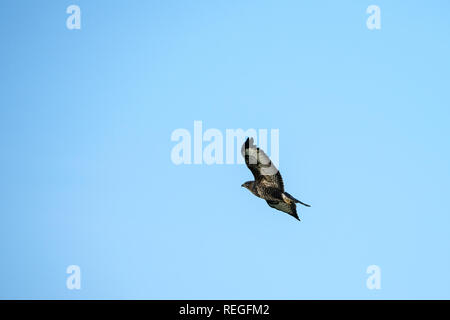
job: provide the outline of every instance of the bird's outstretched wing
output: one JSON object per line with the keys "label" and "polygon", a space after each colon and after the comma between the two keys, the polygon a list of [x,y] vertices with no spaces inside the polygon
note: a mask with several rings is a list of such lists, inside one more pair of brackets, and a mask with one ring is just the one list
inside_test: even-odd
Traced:
{"label": "bird's outstretched wing", "polygon": [[241,149],[241,153],[245,160],[245,163],[252,173],[257,183],[260,183],[267,187],[273,187],[278,189],[282,192],[284,192],[284,186],[283,181],[281,175],[278,170],[264,151],[254,145],[254,138],[247,138]]}
{"label": "bird's outstretched wing", "polygon": [[289,204],[285,202],[279,201],[280,202],[274,201],[267,201],[268,205],[271,207],[281,211],[287,213],[292,216],[296,219],[300,221],[299,217],[298,216],[296,208],[296,204],[292,202],[293,203]]}

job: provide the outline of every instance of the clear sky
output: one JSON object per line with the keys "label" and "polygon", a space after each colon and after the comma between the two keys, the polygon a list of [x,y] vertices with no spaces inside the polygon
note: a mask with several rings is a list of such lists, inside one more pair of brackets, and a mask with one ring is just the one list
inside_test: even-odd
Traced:
{"label": "clear sky", "polygon": [[[157,299],[263,299],[339,298],[378,299],[407,298],[450,298],[450,126],[450,25],[448,1],[120,1],[4,1],[0,2],[1,68],[0,105],[0,298],[52,298],[75,299],[114,298]],[[202,121],[204,129],[279,129],[280,169],[288,192],[313,206],[300,209],[301,222],[273,209],[240,186],[252,177],[245,165],[174,165],[170,153],[175,144],[170,138],[173,131],[182,127],[193,133],[194,120]],[[73,3],[81,8],[81,30],[68,30],[66,8]],[[381,30],[368,30],[366,8],[373,3],[381,8]],[[68,265],[81,267],[81,290],[69,290],[66,286]],[[366,288],[367,266],[381,267],[381,290]]]}

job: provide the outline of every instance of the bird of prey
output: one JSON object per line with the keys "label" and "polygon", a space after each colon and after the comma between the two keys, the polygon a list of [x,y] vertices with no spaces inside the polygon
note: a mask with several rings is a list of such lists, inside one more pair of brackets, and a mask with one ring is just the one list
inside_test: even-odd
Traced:
{"label": "bird of prey", "polygon": [[283,181],[280,173],[263,150],[255,146],[253,138],[247,138],[241,149],[241,152],[247,166],[253,174],[255,180],[246,182],[241,186],[246,188],[256,196],[265,200],[269,206],[276,209],[287,213],[300,221],[300,220],[297,214],[296,203],[299,203],[305,206],[309,207],[311,206],[298,200],[285,191]]}

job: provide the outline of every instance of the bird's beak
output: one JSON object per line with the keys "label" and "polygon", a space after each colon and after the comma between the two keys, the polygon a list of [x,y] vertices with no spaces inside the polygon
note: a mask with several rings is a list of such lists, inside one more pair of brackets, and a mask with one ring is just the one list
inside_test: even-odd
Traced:
{"label": "bird's beak", "polygon": [[244,187],[244,184],[242,184],[241,187]]}

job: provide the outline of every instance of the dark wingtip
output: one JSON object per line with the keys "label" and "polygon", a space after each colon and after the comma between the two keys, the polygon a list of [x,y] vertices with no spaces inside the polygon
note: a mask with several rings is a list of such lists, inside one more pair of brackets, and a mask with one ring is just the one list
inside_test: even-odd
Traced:
{"label": "dark wingtip", "polygon": [[288,214],[294,218],[299,221],[301,221],[301,220],[298,215],[296,211],[289,213]]}
{"label": "dark wingtip", "polygon": [[297,202],[301,204],[302,204],[302,205],[307,207],[311,207],[311,205],[304,203],[300,201]]}
{"label": "dark wingtip", "polygon": [[254,147],[254,141],[253,137],[248,137],[244,143],[242,147],[241,151],[244,152],[244,150]]}

